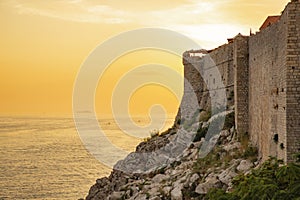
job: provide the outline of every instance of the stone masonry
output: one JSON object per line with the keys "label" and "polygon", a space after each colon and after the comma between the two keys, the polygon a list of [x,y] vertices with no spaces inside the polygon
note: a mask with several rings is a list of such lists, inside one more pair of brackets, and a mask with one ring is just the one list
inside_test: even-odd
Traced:
{"label": "stone masonry", "polygon": [[258,147],[260,155],[264,161],[270,156],[274,156],[287,162],[293,161],[293,155],[300,151],[300,0],[292,0],[286,7],[280,16],[276,17],[277,21],[268,24],[268,20],[264,23],[264,27],[254,35],[246,36],[239,34],[232,39],[228,39],[228,43],[210,51],[202,50],[192,50],[188,51],[183,54],[183,59],[185,82],[185,89],[182,103],[186,102],[192,93],[196,94],[199,107],[204,110],[209,110],[211,100],[218,98],[218,90],[226,90],[227,107],[235,105],[235,115],[236,129],[239,134],[249,134],[252,144]]}

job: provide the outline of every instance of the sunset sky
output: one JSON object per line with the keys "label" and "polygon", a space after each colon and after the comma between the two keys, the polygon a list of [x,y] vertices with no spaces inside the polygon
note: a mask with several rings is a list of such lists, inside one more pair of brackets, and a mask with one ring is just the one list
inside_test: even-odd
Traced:
{"label": "sunset sky", "polygon": [[[268,15],[279,15],[289,0],[254,0],[250,1],[242,0],[154,0],[150,1],[134,0],[55,0],[48,1],[29,0],[0,0],[0,7],[0,115],[15,114],[19,115],[44,114],[55,115],[72,113],[72,95],[74,82],[81,65],[93,49],[109,38],[123,32],[139,28],[152,27],[169,29],[183,34],[197,41],[199,45],[207,49],[213,48],[226,42],[230,38],[240,33],[248,35],[251,27],[253,32],[257,31]],[[98,113],[109,114],[112,90],[121,76],[129,70],[139,65],[155,62],[167,65],[179,73],[183,71],[180,58],[161,52],[142,51],[130,54],[116,60],[100,80],[96,96],[96,109]],[[149,85],[134,92],[129,103],[129,110],[134,114],[147,113],[152,104],[163,104],[167,113],[175,113],[180,100],[171,92],[165,88],[154,85]],[[154,72],[150,70],[140,76],[160,76],[159,72]]]}

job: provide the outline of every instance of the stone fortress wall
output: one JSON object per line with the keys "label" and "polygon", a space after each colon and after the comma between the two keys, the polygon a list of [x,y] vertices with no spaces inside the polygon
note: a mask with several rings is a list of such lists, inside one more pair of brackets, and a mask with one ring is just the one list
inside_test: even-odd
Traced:
{"label": "stone fortress wall", "polygon": [[286,154],[287,160],[292,160],[292,154],[300,150],[300,0],[298,0],[288,6],[288,10],[284,13],[287,20],[287,37],[286,72],[287,97],[286,104],[287,104],[286,111],[287,109],[286,118],[287,127],[286,148]]}
{"label": "stone fortress wall", "polygon": [[[191,93],[195,93],[199,104],[200,108],[206,110],[210,107],[210,101],[218,97],[216,91],[221,89],[226,90],[227,99],[227,106],[234,106],[236,127],[238,134],[243,134],[248,133],[253,144],[258,147],[260,155],[264,161],[271,155],[288,162],[293,160],[293,154],[300,151],[300,0],[293,0],[286,7],[281,16],[273,23],[266,21],[263,28],[254,35],[246,36],[239,34],[234,38],[228,39],[228,43],[210,51],[202,50],[194,50],[188,51],[183,54],[183,58],[185,82],[183,102],[187,101]],[[216,69],[220,71],[216,76]]]}
{"label": "stone fortress wall", "polygon": [[[233,45],[231,44],[220,46],[217,51],[216,50],[209,53],[210,56],[206,56],[207,51],[191,51],[185,52],[183,57],[184,71],[185,82],[184,89],[185,96],[190,93],[195,93],[200,107],[206,110],[210,107],[211,99],[214,95],[214,91],[225,89],[228,97],[233,94],[234,83],[233,76]],[[217,69],[221,75],[215,75]],[[233,95],[231,103],[233,106]],[[223,84],[220,84],[221,80]],[[189,84],[192,86],[190,88]]]}
{"label": "stone fortress wall", "polygon": [[[286,63],[287,41],[287,14],[288,10],[287,8],[277,23],[267,27],[249,38],[249,133],[251,134],[252,142],[259,147],[263,155],[277,156],[282,159],[286,159],[286,139],[287,135],[286,116],[286,102],[287,98],[286,94],[287,86],[287,81],[286,77],[287,69]],[[278,140],[274,140],[274,137],[278,137]]]}

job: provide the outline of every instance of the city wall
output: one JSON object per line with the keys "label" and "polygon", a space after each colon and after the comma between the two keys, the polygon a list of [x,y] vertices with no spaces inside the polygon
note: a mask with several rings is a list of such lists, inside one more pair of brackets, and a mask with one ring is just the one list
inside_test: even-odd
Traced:
{"label": "city wall", "polygon": [[243,36],[239,34],[234,38],[228,39],[228,43],[210,51],[200,50],[191,50],[184,53],[183,58],[185,82],[185,89],[182,103],[187,102],[191,99],[191,94],[196,94],[198,103],[201,110],[209,110],[211,104],[211,100],[216,99],[221,102],[225,100],[219,99],[217,90],[225,90],[226,94],[227,108],[234,105],[235,113],[235,121],[238,134],[249,134],[252,144],[258,147],[261,158],[265,160],[270,156],[274,156],[287,162],[292,161],[294,153],[299,152],[300,148],[300,30],[300,0],[294,0],[288,4],[277,22],[269,25],[258,32],[249,36]]}

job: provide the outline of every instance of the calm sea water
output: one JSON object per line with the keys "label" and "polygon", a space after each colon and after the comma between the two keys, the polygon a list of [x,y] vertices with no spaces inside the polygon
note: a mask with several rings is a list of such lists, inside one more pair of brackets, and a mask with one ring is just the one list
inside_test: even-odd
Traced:
{"label": "calm sea water", "polygon": [[[98,178],[109,174],[110,168],[102,164],[89,154],[83,145],[78,135],[72,118],[7,117],[0,117],[0,195],[0,199],[77,199],[85,197],[90,187],[95,181]],[[134,150],[135,146],[142,140],[129,136],[121,132],[119,128],[112,119],[100,119],[100,123],[108,138],[116,145],[129,152]],[[150,121],[145,118],[137,118],[136,123],[142,126]],[[172,119],[167,119],[165,128],[172,125]]]}

